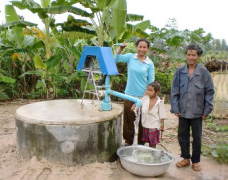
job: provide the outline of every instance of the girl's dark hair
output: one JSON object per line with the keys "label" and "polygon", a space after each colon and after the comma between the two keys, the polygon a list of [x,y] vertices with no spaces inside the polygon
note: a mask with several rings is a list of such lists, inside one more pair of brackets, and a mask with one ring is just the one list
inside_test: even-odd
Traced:
{"label": "girl's dark hair", "polygon": [[186,52],[185,52],[187,55],[187,51],[190,50],[196,50],[197,51],[197,55],[200,56],[203,54],[203,50],[202,49],[199,45],[195,44],[189,44],[186,48]]}
{"label": "girl's dark hair", "polygon": [[159,92],[157,91],[161,92],[161,89],[160,82],[156,81],[156,82],[151,83],[147,86],[150,86],[154,87],[155,92]]}
{"label": "girl's dark hair", "polygon": [[150,42],[146,39],[138,39],[136,42],[136,48],[141,41],[142,43],[142,41],[147,43],[148,48],[150,48]]}

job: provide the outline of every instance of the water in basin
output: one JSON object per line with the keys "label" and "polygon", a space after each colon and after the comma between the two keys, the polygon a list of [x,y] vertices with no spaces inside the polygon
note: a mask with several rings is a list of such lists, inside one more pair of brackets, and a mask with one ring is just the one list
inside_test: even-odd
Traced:
{"label": "water in basin", "polygon": [[123,153],[121,155],[125,160],[136,163],[145,164],[159,164],[167,162],[173,159],[172,158],[172,157],[166,153],[162,151],[158,150],[150,149],[137,149],[133,147],[131,150],[132,151],[123,151]]}

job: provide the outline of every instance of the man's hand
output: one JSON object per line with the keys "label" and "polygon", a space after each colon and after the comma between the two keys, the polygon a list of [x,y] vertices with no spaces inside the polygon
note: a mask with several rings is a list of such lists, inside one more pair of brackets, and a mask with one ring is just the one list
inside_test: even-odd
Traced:
{"label": "man's hand", "polygon": [[176,115],[179,119],[180,116],[180,113],[175,113],[175,117]]}
{"label": "man's hand", "polygon": [[205,120],[207,116],[205,115],[203,115],[202,118],[202,120]]}

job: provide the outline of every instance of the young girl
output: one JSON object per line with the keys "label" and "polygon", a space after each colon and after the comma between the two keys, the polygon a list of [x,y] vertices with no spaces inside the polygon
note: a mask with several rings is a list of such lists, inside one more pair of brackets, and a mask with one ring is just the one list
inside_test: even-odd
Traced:
{"label": "young girl", "polygon": [[[156,148],[156,144],[160,143],[159,142],[159,132],[164,130],[164,120],[166,117],[166,112],[165,110],[163,101],[160,99],[158,95],[161,89],[159,83],[155,82],[150,84],[149,84],[145,93],[145,96],[141,99],[142,107],[142,118],[143,134],[142,141],[147,142],[148,142],[150,147]],[[131,107],[132,112],[135,108],[135,104]]]}

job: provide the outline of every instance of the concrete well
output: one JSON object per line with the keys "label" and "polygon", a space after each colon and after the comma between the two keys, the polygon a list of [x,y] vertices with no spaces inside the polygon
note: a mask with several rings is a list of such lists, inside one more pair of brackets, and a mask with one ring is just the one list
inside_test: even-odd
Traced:
{"label": "concrete well", "polygon": [[34,103],[23,106],[16,111],[16,128],[17,148],[19,155],[25,158],[31,158],[35,156],[40,160],[44,158],[52,162],[60,163],[68,166],[72,166],[82,164],[82,165],[94,162],[111,162],[117,159],[116,151],[120,147],[122,138],[122,106],[117,104],[112,104],[113,107],[111,111],[99,111],[99,103],[92,104],[89,100],[83,101],[85,106],[81,109],[80,101],[76,100],[53,100],[51,101],[46,101]]}

